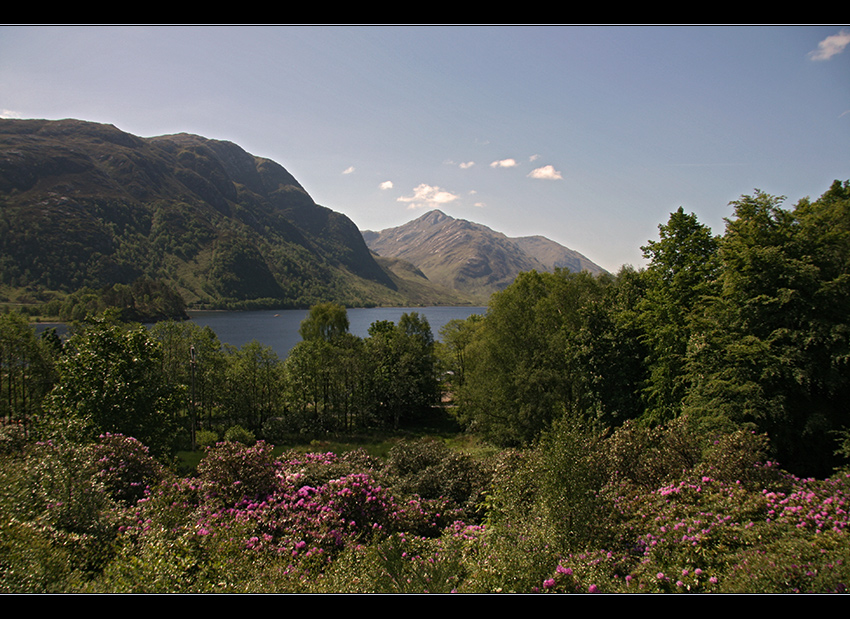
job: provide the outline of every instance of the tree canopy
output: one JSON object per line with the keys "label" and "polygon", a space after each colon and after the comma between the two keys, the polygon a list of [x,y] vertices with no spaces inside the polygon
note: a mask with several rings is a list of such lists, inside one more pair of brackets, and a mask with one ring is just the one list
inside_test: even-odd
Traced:
{"label": "tree canopy", "polygon": [[303,340],[315,340],[319,339],[330,341],[348,332],[349,322],[345,307],[339,304],[331,302],[317,304],[311,307],[308,315],[301,324],[299,332]]}
{"label": "tree canopy", "polygon": [[116,322],[107,316],[89,320],[67,343],[66,351],[57,364],[58,381],[49,398],[50,420],[63,431],[72,431],[78,438],[93,437],[105,432],[125,434],[136,438],[160,455],[171,450],[175,431],[175,415],[180,404],[178,387],[167,383],[162,372],[162,346],[142,325],[128,325]]}

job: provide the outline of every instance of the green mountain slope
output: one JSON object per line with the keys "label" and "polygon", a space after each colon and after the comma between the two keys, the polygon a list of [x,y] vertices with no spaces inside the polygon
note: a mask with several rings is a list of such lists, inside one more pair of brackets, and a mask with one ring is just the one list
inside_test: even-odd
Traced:
{"label": "green mountain slope", "polygon": [[113,126],[80,121],[0,120],[0,293],[6,300],[50,298],[52,294],[133,282],[143,276],[168,283],[192,306],[231,308],[258,307],[303,307],[327,299],[351,305],[406,304],[410,301],[398,287],[398,278],[376,262],[355,225],[346,216],[316,204],[300,184],[278,163],[251,155],[233,143],[184,134],[143,138],[120,131]]}

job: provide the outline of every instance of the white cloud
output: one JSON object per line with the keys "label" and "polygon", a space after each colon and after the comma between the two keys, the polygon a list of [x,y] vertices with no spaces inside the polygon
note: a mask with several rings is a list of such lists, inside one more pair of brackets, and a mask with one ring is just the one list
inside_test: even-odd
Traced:
{"label": "white cloud", "polygon": [[514,167],[519,164],[512,158],[495,161],[489,165],[494,168],[500,167],[507,168]]}
{"label": "white cloud", "polygon": [[355,170],[354,166],[350,166],[343,171],[342,174],[350,174],[354,172]]}
{"label": "white cloud", "polygon": [[554,169],[553,165],[547,165],[542,167],[537,168],[527,175],[528,177],[537,179],[556,180],[562,179],[562,176],[560,172]]}
{"label": "white cloud", "polygon": [[540,155],[536,154],[533,155],[529,157],[529,162],[533,162],[540,158]]}
{"label": "white cloud", "polygon": [[414,189],[414,194],[411,196],[397,198],[397,202],[409,203],[408,209],[425,208],[435,208],[456,200],[458,196],[438,187],[433,187],[426,184],[421,184]]}
{"label": "white cloud", "polygon": [[12,110],[0,109],[0,118],[7,119],[18,119],[22,118],[20,114]]}
{"label": "white cloud", "polygon": [[458,165],[462,169],[468,169],[474,166],[475,165],[474,161],[471,161],[467,162],[463,162]]}
{"label": "white cloud", "polygon": [[842,29],[838,34],[832,35],[821,41],[818,45],[818,49],[809,53],[809,58],[816,61],[827,60],[840,53],[850,44],[850,30]]}
{"label": "white cloud", "polygon": [[379,186],[381,190],[385,190],[392,189],[393,185],[392,181],[383,181]]}

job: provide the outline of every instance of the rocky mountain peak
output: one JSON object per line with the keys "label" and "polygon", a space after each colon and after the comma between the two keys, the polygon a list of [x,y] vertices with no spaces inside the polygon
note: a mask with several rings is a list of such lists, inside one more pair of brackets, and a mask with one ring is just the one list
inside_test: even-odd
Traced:
{"label": "rocky mountain peak", "polygon": [[366,230],[363,234],[369,249],[381,256],[406,260],[422,271],[433,282],[483,299],[509,285],[520,272],[532,270],[550,271],[560,267],[574,272],[585,270],[597,274],[605,271],[580,254],[541,236],[516,238],[512,239],[483,225],[449,216],[439,210],[433,210],[406,224],[378,232]]}

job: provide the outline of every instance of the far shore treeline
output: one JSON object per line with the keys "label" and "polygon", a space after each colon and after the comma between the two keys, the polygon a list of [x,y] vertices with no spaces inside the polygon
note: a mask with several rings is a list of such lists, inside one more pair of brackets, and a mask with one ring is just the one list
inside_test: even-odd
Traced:
{"label": "far shore treeline", "polygon": [[[757,191],[734,202],[723,234],[716,234],[680,207],[643,248],[648,266],[610,274],[525,272],[490,299],[486,314],[446,323],[437,341],[426,318],[413,310],[396,321],[375,321],[364,338],[352,335],[344,305],[330,301],[313,304],[300,329],[301,340],[284,361],[256,340],[237,349],[193,322],[167,319],[143,328],[137,315],[99,306],[97,313],[73,314],[72,336],[63,341],[50,328],[38,337],[25,315],[11,310],[0,314],[0,488],[0,591],[423,591],[516,592],[549,591],[844,591],[850,583],[850,476],[850,181],[835,181],[822,196],[785,207],[784,198]],[[379,458],[361,450],[311,455],[282,448],[377,432],[398,438],[389,453]],[[162,299],[162,317],[182,310],[179,302],[149,280],[113,292],[126,309],[129,299]],[[416,428],[437,428],[478,445],[475,454],[449,448],[445,439],[415,441]],[[177,455],[203,452],[196,467],[177,469]]]}

